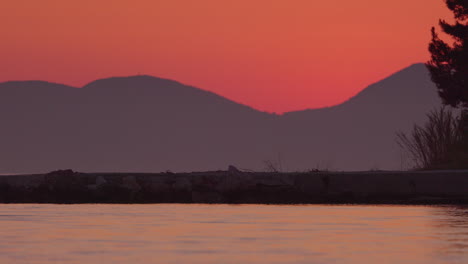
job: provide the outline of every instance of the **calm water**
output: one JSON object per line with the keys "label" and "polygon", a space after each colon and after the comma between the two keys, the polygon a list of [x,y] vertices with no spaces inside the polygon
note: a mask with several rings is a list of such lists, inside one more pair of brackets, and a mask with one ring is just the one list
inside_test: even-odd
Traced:
{"label": "calm water", "polygon": [[468,207],[378,206],[319,206],[207,205],[0,205],[0,263],[179,263],[394,263],[468,263]]}

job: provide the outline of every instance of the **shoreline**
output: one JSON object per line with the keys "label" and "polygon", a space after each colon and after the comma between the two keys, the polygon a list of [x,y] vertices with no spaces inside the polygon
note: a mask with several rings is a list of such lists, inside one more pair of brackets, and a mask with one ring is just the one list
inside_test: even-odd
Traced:
{"label": "shoreline", "polygon": [[179,173],[81,173],[68,170],[61,170],[45,174],[5,175],[0,176],[0,203],[42,203],[65,204],[96,203],[203,203],[226,204],[405,204],[409,205],[452,204],[468,204],[468,170],[432,171],[377,171],[355,172],[325,172],[283,173],[226,171]]}

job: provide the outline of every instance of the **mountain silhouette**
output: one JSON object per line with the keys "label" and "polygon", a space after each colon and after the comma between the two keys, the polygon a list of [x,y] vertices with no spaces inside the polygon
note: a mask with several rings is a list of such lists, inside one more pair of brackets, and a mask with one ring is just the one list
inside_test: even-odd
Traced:
{"label": "mountain silhouette", "polygon": [[123,172],[188,171],[197,171],[225,169],[230,165],[253,170],[265,169],[265,160],[269,160],[285,170],[304,170],[317,168],[343,170],[398,169],[403,165],[400,152],[395,142],[395,131],[408,131],[414,123],[420,123],[425,120],[425,114],[440,103],[435,88],[423,64],[415,64],[383,80],[368,87],[348,101],[333,107],[293,112],[278,115],[261,112],[247,106],[233,102],[216,94],[170,80],[146,76],[121,77],[98,80],[79,88],[39,81],[10,82],[0,83],[0,118],[2,125],[0,132],[0,173],[15,173],[44,172],[62,168],[70,168],[84,172],[111,171]]}
{"label": "mountain silhouette", "polygon": [[[354,170],[383,169],[401,169],[409,166],[407,159],[395,142],[395,131],[409,131],[415,123],[420,124],[425,121],[428,112],[441,104],[434,85],[424,64],[415,64],[400,71],[381,81],[371,85],[347,101],[336,106],[327,108],[286,113],[282,118],[278,130],[283,131],[284,139],[281,149],[288,154],[287,162],[293,168],[302,166],[308,162],[316,162],[317,166],[324,168]],[[294,131],[287,129],[289,127],[294,127]]]}

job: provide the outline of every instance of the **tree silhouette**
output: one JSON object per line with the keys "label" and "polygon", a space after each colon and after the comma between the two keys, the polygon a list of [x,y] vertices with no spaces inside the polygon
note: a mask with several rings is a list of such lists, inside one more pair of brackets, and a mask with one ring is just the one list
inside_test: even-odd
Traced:
{"label": "tree silhouette", "polygon": [[445,105],[464,108],[465,112],[468,107],[468,0],[444,0],[448,8],[454,13],[455,23],[451,25],[444,20],[440,20],[439,24],[443,32],[452,37],[453,43],[449,44],[440,39],[434,27],[432,29],[432,40],[429,45],[429,50],[431,54],[431,59],[425,64],[430,72],[432,80],[437,86],[439,95]]}
{"label": "tree silhouette", "polygon": [[450,109],[442,108],[429,114],[429,119],[424,126],[415,126],[410,136],[402,133],[397,134],[398,138],[397,142],[408,151],[420,168],[431,169],[468,169],[468,0],[444,0],[448,8],[453,12],[455,20],[454,25],[439,19],[439,24],[443,32],[452,38],[452,43],[448,43],[439,38],[434,27],[432,29],[432,39],[429,45],[429,50],[432,58],[425,64],[429,71],[444,105],[462,109],[460,118],[453,117]]}

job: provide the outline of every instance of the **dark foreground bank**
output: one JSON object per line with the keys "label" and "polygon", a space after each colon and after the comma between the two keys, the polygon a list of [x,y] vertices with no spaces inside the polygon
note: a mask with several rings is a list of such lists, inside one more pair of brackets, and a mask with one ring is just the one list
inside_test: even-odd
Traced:
{"label": "dark foreground bank", "polygon": [[214,172],[182,173],[82,173],[64,170],[45,174],[0,176],[0,203],[230,203],[234,204],[241,203],[303,204],[312,203],[415,204],[468,204],[468,171],[399,172],[321,172],[299,173],[260,173],[221,171]]}

